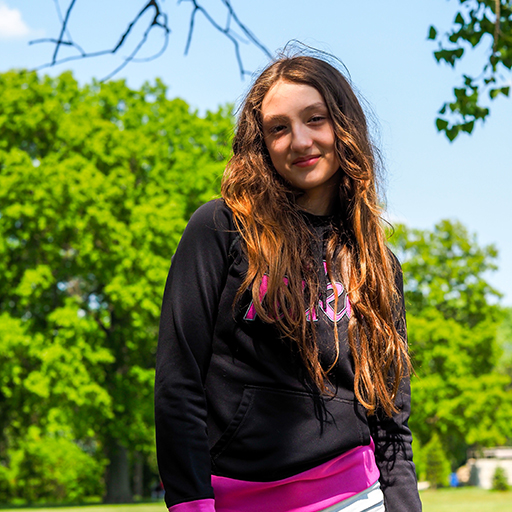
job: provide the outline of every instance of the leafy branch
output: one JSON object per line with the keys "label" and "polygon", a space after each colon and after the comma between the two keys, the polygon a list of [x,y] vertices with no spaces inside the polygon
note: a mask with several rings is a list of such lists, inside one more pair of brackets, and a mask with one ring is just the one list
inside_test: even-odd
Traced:
{"label": "leafy branch", "polygon": [[487,58],[481,74],[477,76],[462,75],[462,86],[454,88],[454,101],[443,103],[436,121],[437,129],[445,133],[449,140],[453,141],[461,132],[472,133],[476,121],[485,121],[491,110],[481,102],[486,95],[492,100],[501,95],[510,96],[510,72],[512,68],[512,0],[459,0],[460,6],[450,30],[441,35],[433,25],[429,30],[428,39],[438,41],[439,49],[433,53],[438,62],[444,62],[453,67],[463,58],[466,49],[488,44]]}

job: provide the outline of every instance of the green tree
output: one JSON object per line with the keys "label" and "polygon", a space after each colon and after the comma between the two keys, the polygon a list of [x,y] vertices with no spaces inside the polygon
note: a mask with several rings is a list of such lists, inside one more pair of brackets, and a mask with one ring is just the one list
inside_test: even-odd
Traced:
{"label": "green tree", "polygon": [[512,308],[506,308],[504,311],[504,319],[498,328],[497,340],[502,352],[498,365],[498,369],[503,373],[506,373],[512,377]]}
{"label": "green tree", "polygon": [[492,489],[499,491],[508,491],[510,488],[508,481],[506,472],[502,466],[497,466],[492,479]]}
{"label": "green tree", "polygon": [[438,42],[438,50],[433,53],[437,61],[446,63],[453,67],[467,54],[467,50],[478,47],[486,47],[485,60],[481,73],[476,76],[463,75],[461,86],[454,88],[454,101],[444,103],[435,122],[438,130],[444,132],[451,142],[462,132],[471,133],[477,120],[484,121],[491,111],[484,103],[486,95],[491,101],[502,95],[509,96],[512,64],[512,0],[459,0],[460,6],[455,15],[452,26],[444,33],[440,34],[435,27],[430,26],[428,38]]}
{"label": "green tree", "polygon": [[410,424],[423,447],[428,444],[434,434],[439,436],[454,465],[462,463],[465,459],[468,446],[486,446],[506,443],[512,436],[512,397],[510,376],[496,370],[502,353],[496,334],[504,313],[498,302],[500,294],[486,281],[486,272],[495,269],[496,249],[492,246],[480,247],[475,239],[459,222],[441,221],[431,230],[419,230],[398,226],[391,241],[403,266],[408,317],[408,337],[416,374],[412,381],[413,412]]}
{"label": "green tree", "polygon": [[17,450],[13,450],[10,454],[11,465],[12,495],[26,500],[31,503],[44,502],[54,503],[63,501],[76,502],[87,496],[94,496],[101,495],[103,488],[103,479],[97,476],[103,474],[105,461],[96,460],[69,437],[51,435],[41,436],[38,427],[32,426]]}
{"label": "green tree", "polygon": [[444,450],[438,435],[436,432],[432,437],[428,444],[424,448],[424,453],[426,469],[426,477],[429,482],[431,487],[435,489],[439,487],[445,487],[449,485],[450,465],[446,457]]}
{"label": "green tree", "polygon": [[486,273],[497,269],[496,261],[498,253],[493,245],[479,247],[475,234],[471,235],[461,223],[444,220],[436,224],[432,230],[411,229],[401,225],[397,226],[391,242],[403,264],[407,290],[408,312],[414,315],[422,314],[428,309],[435,309],[446,319],[453,319],[459,323],[472,327],[487,319],[496,320],[500,314],[500,308],[495,304],[502,295],[485,280]]}
{"label": "green tree", "polygon": [[152,403],[153,369],[161,294],[172,255],[190,215],[200,205],[218,193],[219,179],[229,155],[232,121],[228,107],[200,116],[181,100],[168,100],[163,83],[146,84],[138,91],[130,90],[123,81],[80,87],[68,72],[55,79],[21,71],[0,75],[0,398],[1,408],[0,461],[7,463],[7,452],[20,446],[31,425],[41,429],[41,435],[60,435],[97,448],[96,460],[109,460],[106,477],[107,502],[130,500],[129,459],[135,452],[147,454],[153,451],[153,408]]}

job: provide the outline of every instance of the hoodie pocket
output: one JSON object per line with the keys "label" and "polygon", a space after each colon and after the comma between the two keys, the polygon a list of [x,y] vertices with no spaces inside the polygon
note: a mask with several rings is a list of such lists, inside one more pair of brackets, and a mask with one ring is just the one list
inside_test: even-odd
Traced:
{"label": "hoodie pocket", "polygon": [[358,446],[370,444],[370,438],[365,412],[355,400],[336,397],[322,400],[306,392],[268,388],[255,386],[246,386],[239,406],[229,425],[211,451],[212,466],[216,474],[245,480],[266,481],[281,479],[306,470]]}
{"label": "hoodie pocket", "polygon": [[212,448],[210,452],[212,460],[214,460],[218,458],[236,436],[242,425],[245,419],[254,399],[254,389],[245,388],[242,397],[241,401],[233,418],[230,422],[220,438]]}

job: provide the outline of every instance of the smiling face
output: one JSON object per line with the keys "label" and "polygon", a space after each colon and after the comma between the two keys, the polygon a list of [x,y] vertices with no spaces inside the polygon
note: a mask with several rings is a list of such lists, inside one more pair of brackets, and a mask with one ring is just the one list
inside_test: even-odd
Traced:
{"label": "smiling face", "polygon": [[322,96],[315,88],[308,85],[279,80],[271,88],[264,97],[261,108],[264,139],[272,162],[279,175],[302,193],[297,199],[297,203],[313,214],[324,215],[331,212],[338,191],[340,167],[335,150],[335,137],[329,112]]}

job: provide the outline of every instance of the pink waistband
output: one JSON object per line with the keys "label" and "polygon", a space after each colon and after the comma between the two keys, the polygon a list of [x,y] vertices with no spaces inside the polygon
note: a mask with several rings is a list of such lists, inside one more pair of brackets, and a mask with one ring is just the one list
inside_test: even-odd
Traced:
{"label": "pink waistband", "polygon": [[267,482],[250,482],[212,475],[212,485],[215,490],[215,512],[260,512],[268,509],[274,512],[316,512],[349,498],[368,488],[378,480],[379,472],[375,462],[373,440],[370,445],[358,447],[332,460],[306,471],[282,480]]}

